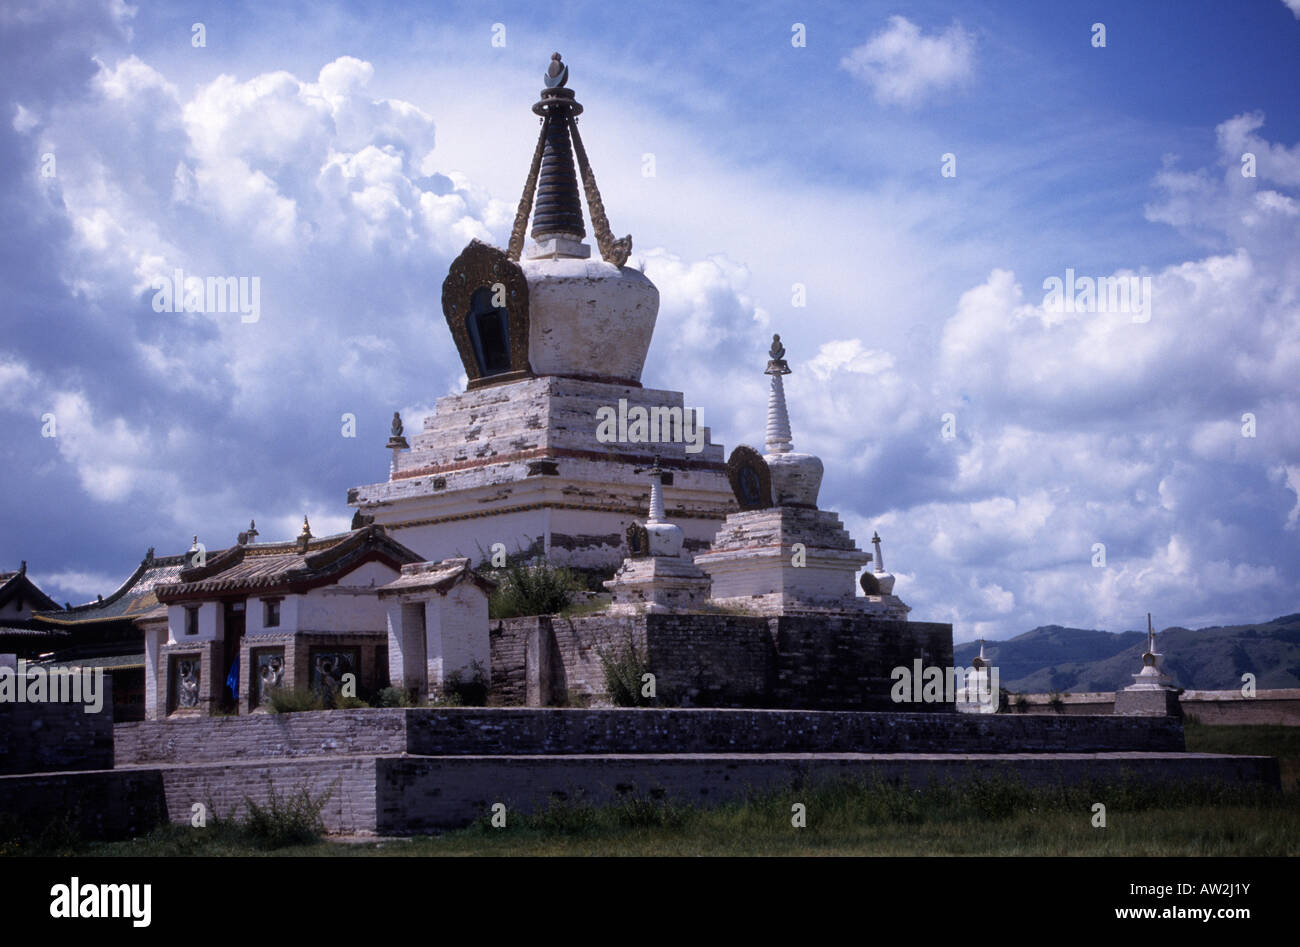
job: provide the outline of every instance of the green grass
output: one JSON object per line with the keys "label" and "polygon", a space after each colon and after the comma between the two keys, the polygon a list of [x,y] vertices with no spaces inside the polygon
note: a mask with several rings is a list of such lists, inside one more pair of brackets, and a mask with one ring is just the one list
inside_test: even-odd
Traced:
{"label": "green grass", "polygon": [[1207,725],[1191,722],[1185,724],[1186,748],[1192,752],[1274,756],[1279,758],[1283,787],[1293,791],[1300,791],[1300,727],[1277,725],[1251,725],[1243,726]]}
{"label": "green grass", "polygon": [[[48,832],[41,851],[0,849],[10,854],[185,855],[445,856],[594,855],[951,855],[1292,856],[1300,854],[1300,784],[1284,780],[1285,792],[1195,782],[1157,789],[1137,782],[1033,788],[1003,779],[981,779],[959,785],[936,785],[921,790],[883,783],[844,783],[752,795],[709,810],[645,797],[629,797],[611,805],[554,802],[533,816],[509,811],[505,828],[491,827],[487,812],[473,826],[432,836],[351,844],[320,842],[271,848],[242,826],[218,819],[203,830],[169,824],[137,840],[109,843],[80,843],[62,827]],[[1300,728],[1202,726],[1187,726],[1189,751],[1281,755],[1284,773],[1295,773],[1300,759]],[[806,806],[806,828],[791,825],[793,802]],[[1093,827],[1093,804],[1106,805],[1107,827]]]}

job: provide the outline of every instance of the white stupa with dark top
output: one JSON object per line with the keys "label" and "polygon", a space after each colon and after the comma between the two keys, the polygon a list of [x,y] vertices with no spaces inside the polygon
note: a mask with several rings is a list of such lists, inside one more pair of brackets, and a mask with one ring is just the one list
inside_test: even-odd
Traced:
{"label": "white stupa with dark top", "polygon": [[[733,486],[744,509],[728,516],[707,552],[696,555],[694,562],[712,578],[712,601],[719,605],[737,607],[763,614],[796,614],[806,612],[863,612],[884,618],[905,620],[909,608],[891,594],[856,595],[856,573],[873,558],[858,548],[834,512],[818,509],[817,503],[824,467],[817,455],[795,452],[783,380],[791,372],[779,336],[774,336],[765,373],[770,376],[765,451],[761,458],[750,449],[740,447],[732,457]],[[894,578],[887,577],[891,593]]]}
{"label": "white stupa with dark top", "polygon": [[[352,488],[347,501],[358,510],[354,526],[374,522],[432,561],[462,555],[481,563],[498,542],[512,555],[545,556],[551,563],[613,571],[623,557],[624,530],[643,515],[644,470],[656,453],[666,473],[664,504],[682,529],[687,550],[703,550],[734,502],[727,484],[723,453],[681,392],[644,387],[641,378],[657,318],[659,291],[637,267],[628,265],[632,237],[614,238],[576,120],[583,110],[568,85],[569,68],[556,53],[547,68],[539,101],[532,105],[541,127],[507,249],[472,240],[451,266],[442,287],[442,313],[467,377],[467,391],[438,398],[421,431],[404,434],[398,417],[387,445],[391,462],[387,481]],[[669,441],[643,441],[630,423],[613,440],[600,434],[598,411],[621,409],[675,419],[680,436]],[[583,195],[600,255],[586,242]],[[688,444],[686,423],[703,438]]]}
{"label": "white stupa with dark top", "polygon": [[1150,613],[1148,613],[1148,633],[1147,646],[1142,656],[1142,669],[1134,675],[1135,683],[1116,693],[1114,711],[1115,715],[1134,716],[1181,716],[1181,707],[1178,697],[1179,692],[1159,666],[1160,653],[1156,651],[1155,636]]}
{"label": "white stupa with dark top", "polygon": [[690,558],[682,555],[684,536],[680,527],[666,521],[662,493],[663,471],[657,460],[649,471],[651,489],[648,515],[643,526],[635,524],[627,531],[630,553],[612,579],[602,583],[614,596],[610,612],[663,612],[696,610],[708,600],[710,580]]}

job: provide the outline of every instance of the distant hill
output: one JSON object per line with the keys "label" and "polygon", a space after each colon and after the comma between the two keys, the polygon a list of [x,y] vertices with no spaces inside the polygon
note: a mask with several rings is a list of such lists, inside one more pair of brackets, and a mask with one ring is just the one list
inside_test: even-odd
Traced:
{"label": "distant hill", "polygon": [[[1132,675],[1139,670],[1147,636],[1144,631],[1112,632],[1044,625],[1009,640],[985,642],[985,656],[999,669],[1000,685],[1013,692],[1067,692],[1112,691],[1133,683]],[[1177,685],[1189,689],[1238,689],[1244,672],[1254,673],[1258,688],[1300,688],[1300,612],[1257,624],[1211,627],[1194,630],[1175,626],[1157,632],[1157,650],[1163,653],[1163,667]],[[955,647],[955,664],[967,667],[979,651],[977,641]]]}

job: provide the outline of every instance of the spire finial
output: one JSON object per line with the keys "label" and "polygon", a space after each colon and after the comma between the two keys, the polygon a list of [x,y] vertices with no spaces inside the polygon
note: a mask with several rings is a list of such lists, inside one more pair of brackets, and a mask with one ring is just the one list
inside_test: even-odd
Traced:
{"label": "spire finial", "polygon": [[307,515],[304,515],[304,521],[302,531],[299,538],[304,538],[311,539],[312,535]]}
{"label": "spire finial", "polygon": [[568,76],[568,66],[564,64],[560,52],[552,53],[551,61],[544,76],[545,85],[549,88],[562,88],[567,84]]}
{"label": "spire finial", "polygon": [[877,532],[873,532],[873,536],[872,541],[874,549],[875,559],[875,567],[873,571],[877,573],[885,573],[883,562],[883,554],[881,548],[881,539]]}

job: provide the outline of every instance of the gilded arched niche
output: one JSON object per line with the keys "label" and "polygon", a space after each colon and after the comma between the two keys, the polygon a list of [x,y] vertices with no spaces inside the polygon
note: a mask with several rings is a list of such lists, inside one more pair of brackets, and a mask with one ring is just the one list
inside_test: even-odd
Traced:
{"label": "gilded arched niche", "polygon": [[532,375],[528,357],[529,331],[529,299],[527,282],[521,267],[509,259],[504,251],[473,239],[453,263],[442,286],[442,306],[445,318],[466,372],[469,389],[518,380]]}

